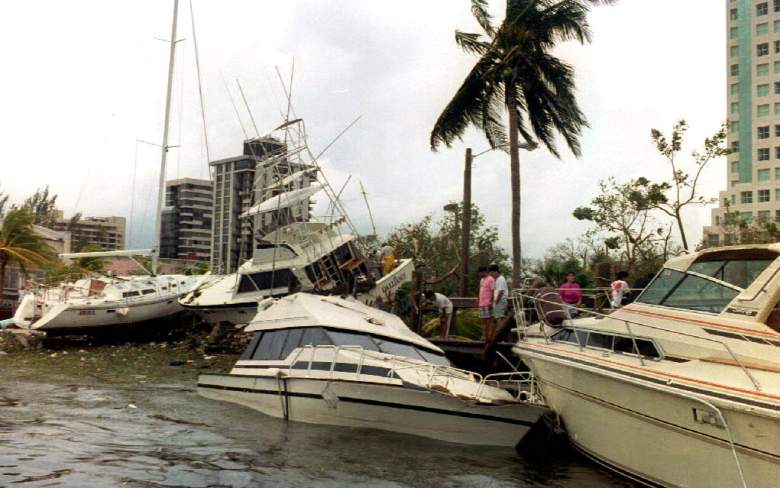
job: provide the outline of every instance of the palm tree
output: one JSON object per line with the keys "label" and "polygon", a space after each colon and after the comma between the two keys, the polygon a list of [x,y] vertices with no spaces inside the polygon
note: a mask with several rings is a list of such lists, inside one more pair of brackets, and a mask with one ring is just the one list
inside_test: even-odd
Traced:
{"label": "palm tree", "polygon": [[50,247],[42,237],[36,233],[33,226],[34,218],[33,214],[26,209],[20,208],[14,208],[6,213],[0,225],[0,301],[4,296],[3,284],[7,265],[16,264],[24,274],[27,270],[29,265],[41,265],[53,260],[55,253],[54,249]]}
{"label": "palm tree", "polygon": [[[561,158],[555,143],[555,135],[560,135],[575,156],[581,156],[580,139],[582,128],[588,124],[575,98],[574,68],[551,54],[557,42],[574,40],[582,44],[590,42],[590,31],[586,16],[591,4],[611,4],[616,0],[507,0],[506,18],[496,29],[487,10],[487,0],[471,0],[472,12],[485,34],[455,31],[455,40],[462,49],[480,58],[437,120],[431,134],[431,146],[434,151],[441,143],[449,147],[471,124],[481,129],[492,147],[509,151],[512,198],[512,223],[513,285],[519,287],[521,278],[520,218],[521,214],[519,150],[518,133],[531,147],[540,141],[556,158]],[[508,132],[503,121],[503,109],[508,113]]]}

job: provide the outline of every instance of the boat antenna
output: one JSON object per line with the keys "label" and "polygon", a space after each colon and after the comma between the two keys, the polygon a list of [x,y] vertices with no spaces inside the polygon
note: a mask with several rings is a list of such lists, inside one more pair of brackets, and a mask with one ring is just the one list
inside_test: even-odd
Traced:
{"label": "boat antenna", "polygon": [[248,103],[245,96],[243,89],[238,78],[236,78],[236,83],[248,113],[257,137],[259,138],[259,132],[256,125],[254,118]]}
{"label": "boat antenna", "polygon": [[166,98],[164,118],[163,136],[161,148],[161,157],[156,220],[156,245],[152,258],[152,273],[156,274],[158,271],[158,266],[161,242],[163,199],[165,192],[165,174],[167,158],[169,125],[170,119],[172,86],[175,58],[176,39],[177,31],[178,0],[174,0],[174,6],[171,32],[169,58],[169,64],[166,93]]}
{"label": "boat antenna", "polygon": [[242,131],[245,139],[250,139],[247,132],[242,121],[238,110],[227,83],[223,74],[220,69],[220,75],[222,79],[224,87],[227,93],[232,106]]}
{"label": "boat antenna", "polygon": [[205,103],[203,93],[201,71],[200,67],[198,45],[197,41],[193,6],[192,5],[192,0],[189,0],[191,23],[197,76],[199,97],[200,103],[202,124],[203,128],[203,137],[205,148],[207,165],[211,175],[211,169],[209,164],[211,160],[208,139],[205,107]]}
{"label": "boat antenna", "polygon": [[362,181],[361,179],[360,184],[361,192],[363,196],[368,212],[372,228],[373,235],[376,236],[377,234],[376,229],[369,202],[367,198],[367,194],[363,185]]}

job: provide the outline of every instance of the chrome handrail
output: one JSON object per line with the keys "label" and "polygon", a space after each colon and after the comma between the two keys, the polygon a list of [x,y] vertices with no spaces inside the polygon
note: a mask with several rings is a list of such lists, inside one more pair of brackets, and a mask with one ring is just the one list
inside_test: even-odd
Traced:
{"label": "chrome handrail", "polygon": [[[714,343],[721,345],[750,380],[754,387],[758,391],[762,391],[761,385],[727,344],[721,340],[709,338],[652,325],[628,319],[615,317],[612,315],[602,314],[598,312],[581,310],[589,315],[604,318],[609,318],[624,323],[631,338],[636,352],[641,364],[645,364],[641,354],[636,344],[636,339],[631,329],[630,324],[678,335]],[[577,336],[578,343],[582,350],[582,345],[576,331],[581,330],[589,332],[593,329],[582,328],[574,324],[566,305],[563,308],[569,321],[568,327],[574,329]],[[559,303],[520,293],[517,289],[514,294],[524,299],[529,299],[535,304],[541,302],[561,306]],[[546,342],[550,342],[544,325],[540,318],[540,330],[544,337]],[[577,307],[571,307],[579,310]]]}

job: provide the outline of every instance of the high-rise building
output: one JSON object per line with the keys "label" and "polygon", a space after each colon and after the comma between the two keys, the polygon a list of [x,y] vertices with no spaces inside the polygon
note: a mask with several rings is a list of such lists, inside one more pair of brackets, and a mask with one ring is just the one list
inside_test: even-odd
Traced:
{"label": "high-rise building", "polygon": [[309,200],[304,201],[293,207],[274,213],[245,218],[240,216],[254,205],[284,189],[298,188],[310,184],[308,175],[285,187],[272,187],[283,177],[308,168],[308,166],[288,161],[285,143],[274,138],[266,137],[244,140],[243,155],[211,162],[214,185],[214,196],[213,209],[214,221],[211,251],[211,266],[213,271],[219,273],[231,273],[252,256],[255,240],[276,227],[294,221],[309,220]]}
{"label": "high-rise building", "polygon": [[63,218],[63,211],[55,211],[55,221],[48,226],[55,231],[69,231],[71,235],[70,246],[74,252],[78,252],[88,245],[96,245],[105,251],[120,250],[125,249],[126,221],[125,217],[112,216],[108,217],[82,217],[74,222]]}
{"label": "high-rise building", "polygon": [[719,193],[719,206],[712,210],[711,225],[704,228],[704,241],[708,245],[729,244],[735,241],[739,221],[763,223],[780,221],[780,0],[726,0],[727,32],[726,54],[727,60],[727,111],[729,123],[728,143],[733,152],[728,156],[726,190]]}
{"label": "high-rise building", "polygon": [[163,210],[160,252],[160,257],[206,261],[210,259],[212,225],[213,189],[211,181],[191,178],[182,178],[166,182],[166,205]]}

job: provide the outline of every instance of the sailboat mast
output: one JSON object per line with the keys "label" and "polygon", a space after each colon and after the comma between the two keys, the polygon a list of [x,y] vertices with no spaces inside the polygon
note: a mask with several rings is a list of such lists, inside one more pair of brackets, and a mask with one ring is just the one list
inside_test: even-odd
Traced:
{"label": "sailboat mast", "polygon": [[152,272],[158,274],[158,261],[161,248],[162,226],[162,212],[164,203],[165,187],[165,179],[168,145],[169,125],[170,119],[172,88],[173,76],[175,60],[175,51],[177,30],[178,0],[174,0],[174,7],[170,43],[169,66],[167,84],[163,136],[161,146],[161,157],[156,222],[156,243],[155,252],[152,258]]}

